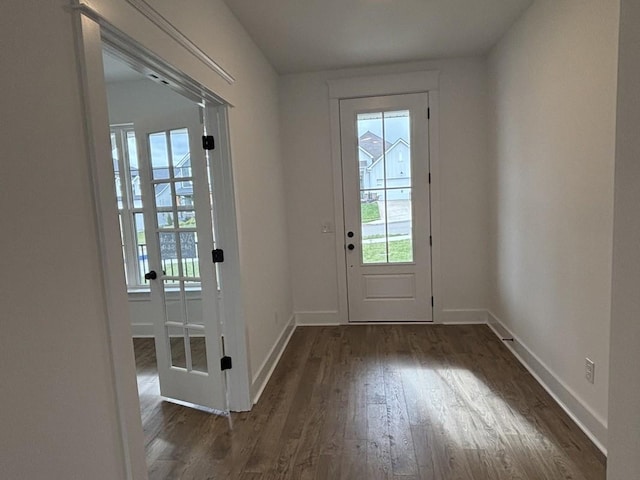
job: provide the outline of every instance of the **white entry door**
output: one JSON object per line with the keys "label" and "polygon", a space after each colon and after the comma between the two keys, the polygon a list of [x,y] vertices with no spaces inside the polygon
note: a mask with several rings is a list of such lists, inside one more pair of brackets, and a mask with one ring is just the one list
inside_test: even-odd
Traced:
{"label": "white entry door", "polygon": [[345,253],[347,277],[349,322],[375,321],[432,321],[429,179],[428,93],[340,100],[341,139],[345,229]]}
{"label": "white entry door", "polygon": [[140,154],[143,203],[153,207],[153,215],[146,215],[145,222],[149,271],[145,277],[149,279],[154,317],[154,332],[161,396],[220,410],[225,409],[223,381],[220,362],[221,356],[219,313],[215,267],[212,261],[213,242],[212,211],[206,156],[202,144],[203,127],[198,107],[194,106],[187,111],[134,125]]}

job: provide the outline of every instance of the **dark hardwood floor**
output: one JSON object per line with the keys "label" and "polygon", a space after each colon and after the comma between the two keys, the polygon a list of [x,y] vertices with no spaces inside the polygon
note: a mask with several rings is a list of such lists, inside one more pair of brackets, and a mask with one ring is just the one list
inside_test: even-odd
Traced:
{"label": "dark hardwood floor", "polygon": [[150,479],[227,479],[250,480],[284,479],[501,480],[605,480],[605,458],[486,326],[369,325],[332,327],[298,327],[258,404],[248,413],[232,414],[233,429],[229,425],[229,419],[163,401],[159,396],[152,339],[134,340]]}

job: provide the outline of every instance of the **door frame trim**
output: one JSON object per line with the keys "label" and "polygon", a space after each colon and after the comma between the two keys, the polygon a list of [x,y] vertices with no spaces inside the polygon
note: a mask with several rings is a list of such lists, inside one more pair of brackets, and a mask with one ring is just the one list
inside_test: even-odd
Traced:
{"label": "door frame trim", "polygon": [[429,150],[431,181],[430,197],[431,219],[431,234],[433,238],[431,265],[432,273],[432,290],[434,298],[433,323],[442,323],[441,268],[440,188],[439,135],[439,71],[432,70],[396,74],[355,77],[328,80],[331,139],[331,152],[333,171],[334,201],[334,214],[336,257],[338,312],[339,323],[349,324],[346,259],[343,252],[345,247],[343,178],[342,173],[340,114],[339,100],[354,98],[416,93],[428,93],[430,113],[429,130]]}

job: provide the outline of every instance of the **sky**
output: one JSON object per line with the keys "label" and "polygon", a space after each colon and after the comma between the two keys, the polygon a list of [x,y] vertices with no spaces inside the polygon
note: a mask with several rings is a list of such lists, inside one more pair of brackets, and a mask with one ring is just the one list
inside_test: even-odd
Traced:
{"label": "sky", "polygon": [[384,127],[384,137],[387,142],[392,143],[402,138],[409,143],[409,136],[410,124],[409,111],[400,111],[396,112],[384,112],[384,123],[383,116],[380,112],[368,114],[358,114],[358,137],[369,131],[381,137],[383,137],[383,125]]}

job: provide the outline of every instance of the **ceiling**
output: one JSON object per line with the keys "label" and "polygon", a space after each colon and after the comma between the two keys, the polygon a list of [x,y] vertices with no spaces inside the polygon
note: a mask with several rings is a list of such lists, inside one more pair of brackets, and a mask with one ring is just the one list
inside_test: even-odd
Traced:
{"label": "ceiling", "polygon": [[534,0],[254,0],[224,0],[279,73],[293,73],[398,62],[484,54],[497,42],[508,28]]}

